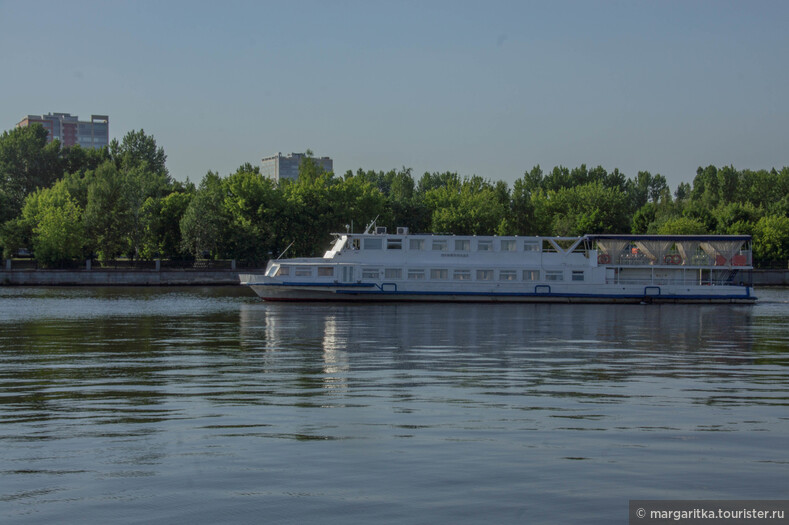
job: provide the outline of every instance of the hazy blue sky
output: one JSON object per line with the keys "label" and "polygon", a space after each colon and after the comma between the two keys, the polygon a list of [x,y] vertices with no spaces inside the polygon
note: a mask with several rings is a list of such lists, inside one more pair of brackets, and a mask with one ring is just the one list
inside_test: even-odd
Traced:
{"label": "hazy blue sky", "polygon": [[698,165],[733,165],[738,168],[780,168],[789,164],[789,1],[658,1],[650,2],[544,1],[279,1],[68,1],[0,0],[0,129],[11,129],[24,115],[66,111],[88,119],[91,113],[110,115],[110,136],[120,138],[130,130],[142,128],[164,146],[172,176],[198,182],[209,168],[225,176],[246,161],[257,165],[263,155],[311,150],[334,158],[336,171],[412,167],[417,177],[426,171],[453,171],[511,183],[537,163],[547,171],[556,165],[618,168],[630,177],[643,169],[666,176],[673,190],[680,181],[691,181]]}

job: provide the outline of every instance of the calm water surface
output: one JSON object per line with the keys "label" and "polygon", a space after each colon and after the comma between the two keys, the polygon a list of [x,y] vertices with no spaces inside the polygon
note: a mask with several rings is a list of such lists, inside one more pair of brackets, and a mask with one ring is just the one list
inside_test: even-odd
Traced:
{"label": "calm water surface", "polygon": [[243,288],[0,288],[0,517],[11,523],[555,523],[627,523],[628,499],[789,499],[789,290],[762,289],[756,306],[639,305],[296,305],[263,303]]}

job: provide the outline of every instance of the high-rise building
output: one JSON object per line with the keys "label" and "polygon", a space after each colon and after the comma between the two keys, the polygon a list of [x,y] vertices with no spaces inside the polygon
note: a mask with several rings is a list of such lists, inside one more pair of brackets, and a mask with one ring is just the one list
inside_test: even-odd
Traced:
{"label": "high-rise building", "polygon": [[50,113],[46,115],[28,115],[18,123],[16,127],[26,127],[35,123],[41,124],[48,132],[48,142],[58,138],[64,147],[79,145],[84,148],[100,148],[109,145],[109,119],[107,115],[91,115],[90,121],[79,121],[78,116],[73,116],[68,113]]}
{"label": "high-rise building", "polygon": [[[299,166],[301,162],[306,156],[301,153],[294,153],[284,156],[280,153],[276,155],[262,158],[261,173],[264,175],[278,182],[282,179],[298,180]],[[329,157],[322,157],[318,158],[310,157],[326,172],[333,171],[333,160]]]}

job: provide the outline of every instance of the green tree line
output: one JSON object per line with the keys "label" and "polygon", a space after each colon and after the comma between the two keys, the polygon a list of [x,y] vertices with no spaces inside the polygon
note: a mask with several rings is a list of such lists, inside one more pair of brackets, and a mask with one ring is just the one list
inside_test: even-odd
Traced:
{"label": "green tree line", "polygon": [[308,157],[301,163],[298,180],[273,181],[263,176],[258,167],[246,163],[227,176],[209,171],[197,185],[174,181],[167,170],[165,152],[144,130],[132,131],[99,151],[74,147],[63,148],[57,140],[47,144],[45,131],[40,125],[6,131],[0,138],[0,247],[7,258],[22,248],[29,249],[42,264],[53,266],[81,258],[229,258],[260,264],[289,247],[288,256],[316,255],[326,248],[331,232],[362,229],[375,216],[379,225],[409,227],[412,232],[443,232],[467,235],[581,235],[586,233],[747,234],[754,236],[754,256],[758,265],[779,261],[785,268],[789,253],[789,168],[756,171],[710,166],[698,169],[692,183],[682,182],[673,193],[662,175],[643,171],[630,178],[616,169],[559,166],[546,173],[537,165],[511,185],[477,176],[463,177],[454,172],[426,173],[417,178],[408,167],[389,171],[349,171],[340,176],[324,171]]}

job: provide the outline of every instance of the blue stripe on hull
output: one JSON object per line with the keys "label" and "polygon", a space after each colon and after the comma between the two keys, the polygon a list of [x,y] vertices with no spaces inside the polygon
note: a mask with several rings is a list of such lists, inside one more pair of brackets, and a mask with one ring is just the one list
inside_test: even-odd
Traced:
{"label": "blue stripe on hull", "polygon": [[[754,302],[757,298],[750,295],[750,289],[746,289],[746,294],[712,295],[708,294],[682,295],[610,294],[553,293],[501,292],[452,292],[430,291],[393,291],[346,289],[346,286],[355,288],[376,286],[361,283],[357,284],[341,285],[343,289],[327,290],[322,297],[263,297],[267,300],[298,300],[307,301],[338,300],[342,301],[365,300],[377,301],[396,300],[418,300],[434,301],[451,300],[455,297],[471,301],[482,301],[495,298],[529,301],[547,302],[553,299],[570,303],[573,299],[584,301],[615,302],[619,301],[638,302],[642,301],[659,303],[664,302]],[[290,287],[290,285],[267,283],[256,283],[265,286]],[[322,288],[337,287],[337,283],[326,283]],[[303,288],[310,285],[299,283],[298,287]],[[323,295],[324,291],[315,291]],[[297,290],[301,292],[309,292],[305,290]]]}

